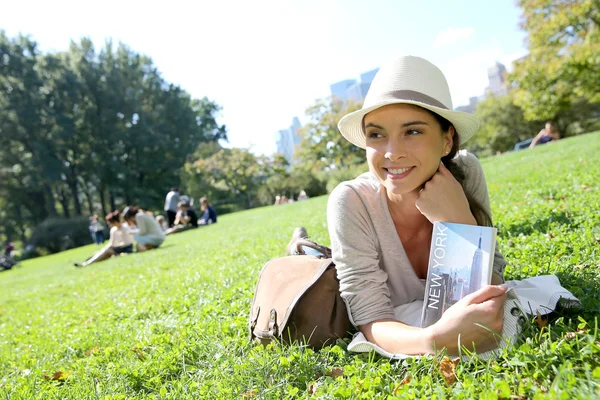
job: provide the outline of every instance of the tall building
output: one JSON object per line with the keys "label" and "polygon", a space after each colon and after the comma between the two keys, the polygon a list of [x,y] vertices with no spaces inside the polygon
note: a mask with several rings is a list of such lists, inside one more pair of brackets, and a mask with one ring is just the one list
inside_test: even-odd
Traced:
{"label": "tall building", "polygon": [[495,96],[502,96],[507,94],[506,81],[506,77],[507,71],[505,66],[499,62],[497,62],[488,69],[488,75],[489,85],[488,89],[489,93]]}
{"label": "tall building", "polygon": [[360,75],[360,81],[353,79],[341,81],[331,85],[330,86],[332,96],[344,101],[351,100],[359,102],[363,101],[379,68],[376,68]]}
{"label": "tall building", "polygon": [[471,273],[469,281],[469,285],[468,294],[475,292],[481,286],[482,272],[482,265],[483,253],[481,247],[481,243],[482,239],[480,234],[478,249],[475,250],[471,267]]}
{"label": "tall building", "polygon": [[294,163],[294,154],[296,146],[300,144],[302,139],[299,131],[301,127],[300,120],[296,117],[294,117],[291,124],[289,128],[278,131],[276,138],[277,150],[278,153],[282,153],[289,163],[292,164]]}
{"label": "tall building", "polygon": [[355,79],[349,79],[345,80],[330,85],[331,95],[343,101],[349,100],[348,99],[347,89],[357,83]]}
{"label": "tall building", "polygon": [[508,94],[506,78],[507,71],[505,66],[501,62],[496,62],[494,65],[488,68],[488,76],[489,86],[485,88],[483,95],[479,96],[470,97],[468,105],[459,106],[454,109],[457,111],[474,113],[478,103],[482,102],[488,95],[497,96],[503,96]]}

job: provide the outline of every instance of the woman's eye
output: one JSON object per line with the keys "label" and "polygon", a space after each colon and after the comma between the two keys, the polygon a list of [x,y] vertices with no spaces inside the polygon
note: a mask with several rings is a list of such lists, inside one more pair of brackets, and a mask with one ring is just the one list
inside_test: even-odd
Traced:
{"label": "woman's eye", "polygon": [[406,131],[407,135],[411,135],[411,136],[420,134],[421,132],[419,130],[412,129],[410,130]]}
{"label": "woman's eye", "polygon": [[378,132],[371,131],[373,132],[369,132],[367,135],[368,138],[380,138],[384,136]]}

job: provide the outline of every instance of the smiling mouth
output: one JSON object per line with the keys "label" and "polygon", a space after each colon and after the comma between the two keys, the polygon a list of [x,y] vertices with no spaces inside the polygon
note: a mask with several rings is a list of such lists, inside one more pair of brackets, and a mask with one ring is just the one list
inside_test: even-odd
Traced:
{"label": "smiling mouth", "polygon": [[394,168],[396,169],[388,168],[384,168],[384,169],[387,173],[388,177],[392,178],[393,179],[399,179],[403,178],[409,174],[414,168],[415,167],[408,167],[406,168]]}

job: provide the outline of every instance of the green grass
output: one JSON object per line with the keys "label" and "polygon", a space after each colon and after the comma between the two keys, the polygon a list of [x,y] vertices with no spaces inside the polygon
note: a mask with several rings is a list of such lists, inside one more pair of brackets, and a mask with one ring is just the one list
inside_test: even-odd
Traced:
{"label": "green grass", "polygon": [[[500,247],[508,261],[507,278],[514,279],[549,273],[558,275],[564,285],[584,302],[582,312],[563,314],[541,330],[533,323],[515,349],[506,350],[497,360],[458,364],[455,384],[447,385],[437,367],[439,359],[427,358],[393,363],[372,354],[347,354],[344,341],[317,353],[302,347],[254,347],[247,342],[247,314],[258,271],[267,260],[281,255],[294,226],[304,225],[315,240],[328,243],[325,214],[326,196],[282,207],[269,207],[223,216],[216,225],[169,237],[161,249],[142,254],[119,257],[87,268],[75,269],[71,264],[88,256],[96,247],[91,246],[21,263],[20,267],[0,274],[0,399],[115,399],[282,398],[310,397],[331,398],[387,398],[394,395],[404,398],[598,398],[600,394],[600,345],[598,327],[600,308],[600,173],[600,132],[565,140],[536,148],[482,160],[486,172],[495,220],[499,229]],[[69,374],[65,381],[44,379],[58,370]],[[335,367],[344,370],[341,377],[327,376]],[[411,382],[400,385],[407,376]]]}

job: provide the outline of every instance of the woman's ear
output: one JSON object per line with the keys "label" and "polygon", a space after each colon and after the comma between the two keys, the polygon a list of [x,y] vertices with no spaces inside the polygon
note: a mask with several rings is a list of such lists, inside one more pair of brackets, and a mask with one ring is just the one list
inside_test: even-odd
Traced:
{"label": "woman's ear", "polygon": [[451,125],[446,133],[444,133],[444,155],[446,155],[452,151],[455,134],[455,129],[453,125]]}

